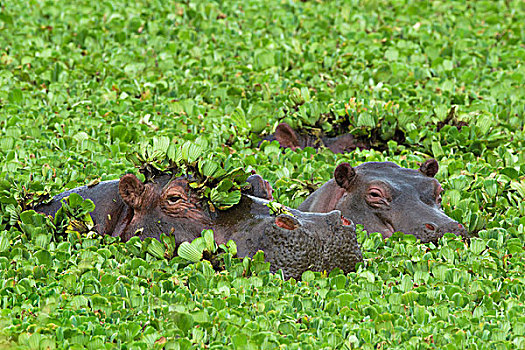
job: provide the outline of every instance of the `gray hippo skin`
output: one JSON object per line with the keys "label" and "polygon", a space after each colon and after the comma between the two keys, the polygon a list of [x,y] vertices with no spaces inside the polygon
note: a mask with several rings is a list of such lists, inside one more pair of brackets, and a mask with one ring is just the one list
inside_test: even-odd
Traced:
{"label": "gray hippo skin", "polygon": [[159,176],[149,183],[143,183],[135,175],[127,174],[119,180],[102,182],[92,187],[80,187],[63,193],[55,197],[50,203],[38,206],[34,210],[49,215],[55,215],[61,205],[60,200],[75,192],[95,203],[95,209],[91,214],[97,233],[121,237],[125,242],[134,236],[159,238],[162,233],[175,235],[177,244],[192,240],[200,235],[203,229],[213,229],[217,243],[222,244],[232,239],[236,242],[239,256],[252,256],[259,250],[263,250],[273,272],[282,268],[286,278],[299,278],[305,270],[329,271],[337,267],[342,269],[345,273],[354,270],[356,263],[362,261],[362,255],[356,239],[355,226],[337,210],[326,213],[304,213],[295,209],[285,208],[290,214],[271,215],[267,206],[269,202],[266,198],[271,198],[271,186],[258,175],[253,175],[247,180],[251,185],[247,193],[243,193],[240,202],[228,210],[211,212],[207,208],[207,204],[198,197],[185,178],[172,178],[168,175]]}
{"label": "gray hippo skin", "polygon": [[341,211],[344,216],[357,224],[363,224],[365,229],[369,232],[379,232],[386,238],[399,231],[408,234],[412,234],[423,242],[435,242],[448,231],[457,235],[467,236],[467,231],[463,226],[446,215],[441,208],[441,197],[442,187],[434,177],[438,170],[438,162],[433,159],[429,159],[417,170],[403,168],[391,162],[372,162],[364,163],[354,168],[347,163],[342,163],[335,169],[334,177],[313,193],[297,208],[306,212],[326,212],[336,209]]}
{"label": "gray hippo skin", "polygon": [[276,128],[275,133],[268,140],[277,140],[282,147],[286,148],[290,148],[294,151],[299,148],[312,147],[316,149],[323,146],[330,149],[333,153],[343,153],[353,151],[357,148],[364,149],[369,149],[369,146],[358,140],[352,135],[347,133],[333,138],[322,135],[318,136],[314,135],[297,132],[291,128],[287,123],[280,123]]}

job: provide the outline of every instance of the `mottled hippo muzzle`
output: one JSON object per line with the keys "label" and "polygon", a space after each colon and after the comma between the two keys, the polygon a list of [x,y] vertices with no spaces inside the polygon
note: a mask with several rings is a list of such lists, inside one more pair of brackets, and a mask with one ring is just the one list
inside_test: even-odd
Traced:
{"label": "mottled hippo muzzle", "polygon": [[[243,196],[239,205],[224,213],[220,214],[216,222],[216,229],[224,239],[232,239],[238,243],[238,250],[241,255],[251,256],[258,250],[264,250],[267,260],[272,263],[271,267],[272,271],[282,268],[286,277],[299,278],[305,270],[321,271],[330,271],[336,267],[340,268],[346,273],[354,270],[356,263],[362,261],[362,255],[356,238],[355,227],[352,222],[342,217],[341,212],[337,210],[326,213],[306,213],[287,208],[288,214],[270,215],[267,208],[268,201],[251,196]],[[226,232],[235,232],[230,237]]]}
{"label": "mottled hippo muzzle", "polygon": [[227,210],[211,212],[206,202],[190,187],[187,178],[172,178],[167,175],[160,176],[147,183],[141,182],[136,176],[129,174],[123,176],[120,180],[103,182],[92,187],[80,187],[57,196],[51,203],[37,207],[36,210],[53,216],[62,204],[59,200],[74,192],[95,202],[95,210],[91,213],[97,233],[108,234],[127,240],[134,236],[159,238],[162,233],[173,235],[178,243],[192,240],[199,236],[203,229],[213,229],[218,243],[224,243],[231,239],[236,240],[239,256],[252,256],[259,250],[263,250],[273,270],[282,269],[286,277],[299,278],[303,272],[309,269],[320,271],[330,271],[337,266],[346,272],[353,270],[357,262],[362,261],[362,256],[356,238],[354,225],[337,211],[326,213],[305,213],[284,207],[284,214],[276,215],[270,214],[267,198],[271,198],[271,186],[257,175],[249,177],[250,189],[242,195],[240,203]]}
{"label": "mottled hippo muzzle", "polygon": [[436,241],[447,232],[458,235],[467,236],[467,231],[463,226],[446,215],[441,208],[441,194],[443,190],[440,184],[434,177],[438,170],[438,164],[436,160],[432,159],[426,162],[417,170],[403,168],[393,163],[387,162],[372,162],[364,163],[354,168],[347,163],[339,164],[334,173],[334,178],[324,185],[310,196],[298,209],[309,211],[315,211],[337,209],[354,222],[363,225],[368,232],[380,232],[386,238],[399,231],[416,236],[423,242]]}

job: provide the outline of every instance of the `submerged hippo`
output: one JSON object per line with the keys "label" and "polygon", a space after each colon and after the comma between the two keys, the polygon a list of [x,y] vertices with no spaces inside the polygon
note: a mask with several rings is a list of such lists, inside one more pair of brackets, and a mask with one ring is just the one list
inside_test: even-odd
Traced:
{"label": "submerged hippo", "polygon": [[298,209],[307,212],[326,212],[337,209],[356,224],[363,224],[365,229],[369,232],[379,232],[386,238],[399,231],[415,236],[423,242],[436,241],[447,232],[463,236],[468,233],[463,226],[446,215],[441,209],[441,194],[443,190],[439,183],[434,177],[438,170],[438,161],[430,159],[420,166],[419,170],[407,169],[390,162],[372,162],[364,163],[354,168],[347,163],[342,163],[335,169],[334,177],[313,193],[300,205]]}
{"label": "submerged hippo", "polygon": [[203,229],[213,228],[218,245],[232,239],[236,242],[239,256],[252,256],[259,250],[263,250],[272,270],[282,269],[286,277],[299,278],[305,270],[328,271],[338,266],[345,272],[353,270],[356,263],[363,260],[356,238],[355,228],[351,222],[342,217],[340,211],[331,211],[325,214],[315,213],[304,213],[297,210],[285,208],[290,214],[271,215],[267,206],[269,202],[266,198],[271,198],[271,187],[259,175],[252,175],[248,180],[252,188],[242,195],[239,203],[228,210],[211,212],[206,204],[189,185],[187,178],[173,178],[169,175],[158,176],[151,182],[143,183],[135,175],[127,174],[119,180],[102,182],[92,187],[80,187],[57,195],[50,203],[36,207],[37,211],[53,216],[61,206],[60,200],[74,192],[92,200],[96,206],[91,216],[95,225],[94,229],[97,233],[121,237],[125,242],[134,236],[159,238],[162,233],[175,235],[177,244],[194,239],[199,236]]}
{"label": "submerged hippo", "polygon": [[364,149],[369,149],[370,147],[364,142],[355,138],[353,135],[347,133],[336,137],[327,137],[323,135],[318,136],[310,134],[296,132],[287,123],[280,123],[276,128],[275,133],[268,140],[277,140],[282,147],[286,148],[290,148],[295,151],[295,149],[309,147],[318,148],[322,146],[329,148],[333,153],[343,153],[353,151],[357,148]]}

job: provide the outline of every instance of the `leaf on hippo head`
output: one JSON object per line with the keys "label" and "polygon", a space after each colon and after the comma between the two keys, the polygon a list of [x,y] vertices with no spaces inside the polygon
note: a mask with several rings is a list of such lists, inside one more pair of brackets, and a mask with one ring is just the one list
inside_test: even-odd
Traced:
{"label": "leaf on hippo head", "polygon": [[246,181],[251,173],[244,170],[245,165],[243,159],[237,154],[225,154],[208,149],[209,141],[202,136],[186,141],[178,145],[168,143],[168,138],[156,138],[153,142],[153,146],[146,142],[141,149],[133,155],[129,157],[146,177],[146,181],[150,180],[163,173],[170,172],[175,176],[184,173],[190,182],[190,187],[196,190],[200,197],[209,201],[210,207],[222,210],[227,209],[238,203],[241,197],[241,190],[247,185]]}
{"label": "leaf on hippo head", "polygon": [[81,206],[84,213],[87,213],[91,212],[95,209],[95,205],[93,201],[91,199],[87,199],[83,201],[80,206]]}
{"label": "leaf on hippo head", "polygon": [[225,178],[227,179],[222,180],[215,188],[216,191],[221,192],[226,192],[230,190],[234,185],[233,180],[232,182],[229,178]]}
{"label": "leaf on hippo head", "polygon": [[75,193],[71,193],[68,200],[69,206],[74,209],[81,205],[84,200],[79,194]]}
{"label": "leaf on hippo head", "polygon": [[210,194],[210,199],[213,204],[220,210],[224,210],[229,208],[233,206],[239,202],[241,197],[241,191],[237,190],[230,192],[221,192],[216,188],[212,188]]}
{"label": "leaf on hippo head", "polygon": [[126,155],[126,159],[132,163],[132,164],[136,166],[140,166],[142,164],[142,160],[141,159],[137,153],[127,153]]}
{"label": "leaf on hippo head", "polygon": [[186,141],[181,147],[181,152],[182,160],[183,160],[188,163],[193,163],[198,160],[199,157],[202,156],[203,152],[203,148],[199,145],[195,143],[190,141]]}
{"label": "leaf on hippo head", "polygon": [[293,217],[293,214],[283,205],[275,201],[269,201],[271,202],[267,203],[268,209],[269,207],[270,214],[277,215],[283,214],[288,215]]}
{"label": "leaf on hippo head", "polygon": [[238,183],[242,184],[246,181],[250,174],[251,173],[246,172],[241,166],[230,171],[226,174],[224,176]]}
{"label": "leaf on hippo head", "polygon": [[220,168],[218,163],[212,160],[201,160],[199,163],[199,171],[206,177],[216,177],[220,169],[224,174],[224,171]]}
{"label": "leaf on hippo head", "polygon": [[159,154],[159,156],[163,155],[167,155],[166,154],[170,145],[170,141],[168,137],[164,136],[160,137],[154,137],[153,140],[153,151]]}

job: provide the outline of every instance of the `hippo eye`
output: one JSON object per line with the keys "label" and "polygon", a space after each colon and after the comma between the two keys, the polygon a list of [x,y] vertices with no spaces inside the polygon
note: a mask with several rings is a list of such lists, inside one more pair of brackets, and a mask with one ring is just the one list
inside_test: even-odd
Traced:
{"label": "hippo eye", "polygon": [[388,196],[383,189],[377,187],[373,187],[368,189],[368,194],[367,192],[366,200],[368,204],[374,207],[379,208],[384,206],[388,206],[391,200]]}
{"label": "hippo eye", "polygon": [[167,198],[168,203],[172,205],[176,204],[176,203],[182,199],[182,197],[178,196],[174,196],[176,195],[172,196],[171,196]]}
{"label": "hippo eye", "polygon": [[379,198],[383,197],[383,196],[382,192],[378,189],[377,188],[373,188],[369,190],[369,196],[373,197],[374,198]]}
{"label": "hippo eye", "polygon": [[371,190],[370,192],[370,196],[374,197],[375,198],[379,198],[381,197],[381,193],[380,192],[375,190]]}

